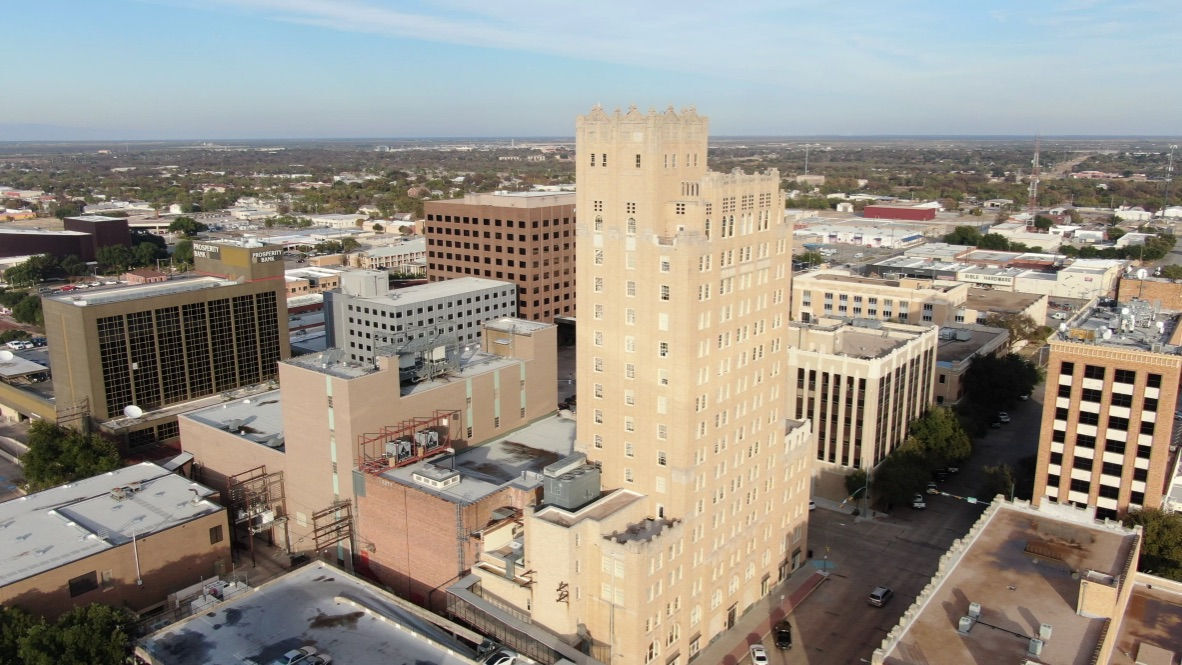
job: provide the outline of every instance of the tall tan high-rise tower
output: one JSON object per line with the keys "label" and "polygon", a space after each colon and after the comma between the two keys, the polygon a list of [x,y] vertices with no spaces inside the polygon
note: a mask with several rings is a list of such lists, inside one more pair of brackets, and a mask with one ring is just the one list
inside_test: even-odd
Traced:
{"label": "tall tan high-rise tower", "polygon": [[[713,173],[706,170],[708,124],[692,109],[608,114],[598,107],[577,120],[578,445],[601,475],[603,492],[590,502],[575,506],[550,493],[524,520],[523,568],[529,570],[528,600],[518,600],[534,620],[611,665],[685,662],[804,560],[810,461],[807,424],[787,420],[785,384],[791,229],[783,223],[778,173]],[[520,598],[519,591],[482,574],[483,589],[503,599]],[[585,472],[572,465],[548,470],[557,484]]]}

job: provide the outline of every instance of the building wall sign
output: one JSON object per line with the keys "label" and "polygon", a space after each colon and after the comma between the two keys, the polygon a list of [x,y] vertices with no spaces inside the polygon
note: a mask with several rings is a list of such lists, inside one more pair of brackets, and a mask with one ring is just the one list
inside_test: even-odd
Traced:
{"label": "building wall sign", "polygon": [[221,249],[218,245],[202,243],[193,243],[193,253],[195,258],[205,258],[209,259],[220,260],[221,256]]}

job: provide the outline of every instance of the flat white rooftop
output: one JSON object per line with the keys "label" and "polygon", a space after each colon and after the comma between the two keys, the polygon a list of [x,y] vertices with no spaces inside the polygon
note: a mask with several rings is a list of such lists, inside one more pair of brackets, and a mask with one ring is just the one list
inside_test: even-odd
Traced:
{"label": "flat white rooftop", "polygon": [[[149,462],[145,462],[0,503],[0,575],[0,587],[131,542],[133,536],[141,538],[224,509],[207,498],[216,492]],[[120,499],[112,493],[113,488],[138,487]]]}
{"label": "flat white rooftop", "polygon": [[283,444],[283,428],[282,407],[279,390],[274,390],[188,412],[179,416],[222,430],[235,434],[244,439],[272,448],[280,448]]}
{"label": "flat white rooftop", "polygon": [[426,247],[426,238],[420,238],[418,239],[409,241],[402,243],[374,248],[365,250],[364,254],[368,257],[373,258],[377,258],[417,253],[425,251]]}
{"label": "flat white rooftop", "polygon": [[152,656],[154,661],[167,665],[268,665],[288,651],[309,644],[342,665],[383,665],[429,663],[441,665],[475,665],[473,649],[406,608],[406,602],[338,569],[316,561],[212,608],[141,639],[138,647]]}
{"label": "flat white rooftop", "polygon": [[65,294],[44,296],[48,299],[72,304],[82,307],[90,305],[98,305],[189,292],[204,289],[231,286],[237,283],[229,280],[209,276],[172,279],[167,281],[141,285],[134,285],[72,292]]}
{"label": "flat white rooftop", "polygon": [[516,295],[516,287],[513,283],[477,277],[463,277],[418,285],[389,291],[385,294],[373,297],[357,296],[347,296],[362,301],[388,303],[398,306],[408,306],[412,304],[449,297],[464,296],[476,291],[501,287],[512,287]]}

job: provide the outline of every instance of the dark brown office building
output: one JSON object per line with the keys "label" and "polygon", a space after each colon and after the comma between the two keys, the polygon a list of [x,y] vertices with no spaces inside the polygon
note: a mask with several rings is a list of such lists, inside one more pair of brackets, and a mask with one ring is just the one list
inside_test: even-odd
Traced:
{"label": "dark brown office building", "polygon": [[571,193],[539,192],[500,192],[468,195],[461,199],[425,203],[428,274],[430,282],[468,276],[482,277],[513,282],[517,285],[517,313],[520,318],[549,322],[561,317],[575,317],[575,195]]}
{"label": "dark brown office building", "polygon": [[68,217],[63,219],[63,226],[66,231],[73,231],[86,233],[90,235],[90,248],[81,258],[86,261],[95,260],[99,248],[117,245],[130,246],[131,238],[127,218],[110,217],[99,215],[84,215],[75,217]]}
{"label": "dark brown office building", "polygon": [[[107,430],[124,438],[129,447],[173,438],[177,435],[176,410],[168,407],[219,393],[262,383],[277,377],[277,362],[289,356],[282,249],[195,242],[195,267],[205,275],[179,277],[163,282],[63,294],[42,298],[55,397],[59,410],[81,407]],[[125,407],[136,405],[144,415],[126,417]]]}
{"label": "dark brown office building", "polygon": [[47,254],[60,258],[70,255],[76,256],[84,260],[93,260],[92,237],[88,234],[69,231],[50,231],[35,229],[16,229],[0,228],[0,258],[19,257],[34,255]]}

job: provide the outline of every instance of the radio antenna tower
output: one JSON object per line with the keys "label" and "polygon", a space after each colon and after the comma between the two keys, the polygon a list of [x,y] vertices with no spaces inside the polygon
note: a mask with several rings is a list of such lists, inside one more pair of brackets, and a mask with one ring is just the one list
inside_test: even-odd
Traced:
{"label": "radio antenna tower", "polygon": [[1037,214],[1038,206],[1037,202],[1040,177],[1040,163],[1039,159],[1040,147],[1040,137],[1036,136],[1036,140],[1034,156],[1032,162],[1032,170],[1030,178],[1029,191],[1028,212],[1030,216],[1029,224],[1033,226]]}
{"label": "radio antenna tower", "polygon": [[1173,172],[1174,150],[1179,147],[1176,145],[1169,145],[1168,162],[1166,174],[1166,179],[1164,195],[1160,213],[1163,223],[1165,220],[1166,210],[1170,203],[1170,191],[1173,178]]}

